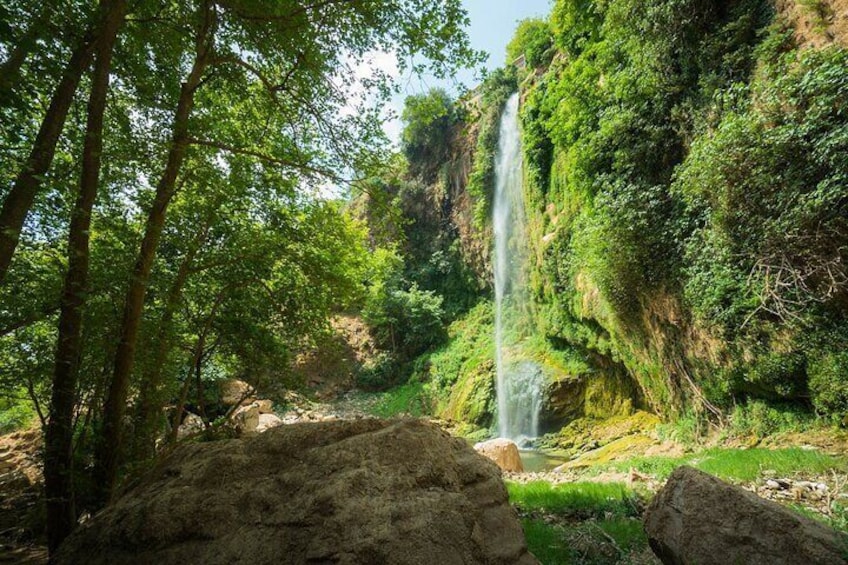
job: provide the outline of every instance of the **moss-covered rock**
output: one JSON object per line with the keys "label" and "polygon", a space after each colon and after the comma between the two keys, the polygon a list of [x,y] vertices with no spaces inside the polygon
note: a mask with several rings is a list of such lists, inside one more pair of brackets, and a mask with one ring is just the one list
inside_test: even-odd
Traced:
{"label": "moss-covered rock", "polygon": [[477,365],[462,373],[453,388],[445,409],[441,411],[440,416],[449,420],[471,424],[475,426],[489,428],[492,423],[495,404],[495,370],[494,361],[490,359]]}

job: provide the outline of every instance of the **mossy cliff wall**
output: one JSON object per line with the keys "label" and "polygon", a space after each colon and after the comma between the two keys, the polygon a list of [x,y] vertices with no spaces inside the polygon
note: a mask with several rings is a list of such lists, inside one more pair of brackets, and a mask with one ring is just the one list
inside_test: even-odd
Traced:
{"label": "mossy cliff wall", "polygon": [[[840,421],[848,409],[848,348],[848,68],[848,54],[835,31],[846,16],[839,2],[828,3],[821,24],[799,32],[798,14],[810,6],[753,0],[718,3],[667,0],[590,2],[558,0],[540,32],[548,39],[527,41],[525,60],[535,63],[517,72],[522,101],[521,113],[529,239],[533,254],[530,277],[536,311],[530,355],[540,357],[551,382],[546,418],[551,427],[580,414],[603,416],[645,407],[669,419],[692,411],[720,420],[733,405],[755,399],[807,409]],[[485,358],[465,372],[458,371],[445,415],[485,425]],[[478,234],[485,234],[492,183],[486,163],[492,159],[494,143],[483,143],[483,121],[465,190]],[[480,115],[495,115],[501,99],[482,100]],[[809,33],[821,33],[828,41],[810,42]]]}

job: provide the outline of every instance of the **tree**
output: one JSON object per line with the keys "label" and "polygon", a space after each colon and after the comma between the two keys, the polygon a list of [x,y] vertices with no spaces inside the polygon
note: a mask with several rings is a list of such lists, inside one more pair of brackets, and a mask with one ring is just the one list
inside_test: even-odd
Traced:
{"label": "tree", "polygon": [[82,314],[88,281],[89,237],[92,209],[99,187],[104,117],[114,45],[125,15],[126,5],[125,0],[116,0],[101,5],[102,33],[97,44],[88,105],[86,132],[82,156],[82,168],[79,193],[70,224],[68,240],[68,268],[61,300],[56,366],[53,377],[49,419],[46,432],[45,465],[45,491],[48,508],[48,546],[54,552],[76,524],[76,515],[73,502],[72,463],[73,414],[76,395],[78,364],[80,349]]}

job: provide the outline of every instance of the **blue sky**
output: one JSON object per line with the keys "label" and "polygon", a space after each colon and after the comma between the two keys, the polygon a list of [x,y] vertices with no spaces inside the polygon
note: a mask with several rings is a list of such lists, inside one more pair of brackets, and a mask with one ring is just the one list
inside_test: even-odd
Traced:
{"label": "blue sky", "polygon": [[[470,22],[468,32],[473,48],[487,52],[489,57],[485,65],[490,70],[502,66],[505,62],[505,48],[513,35],[517,22],[528,17],[546,17],[550,12],[552,0],[463,0],[463,4],[469,14]],[[401,93],[393,98],[391,104],[393,111],[399,116],[403,108],[403,102],[406,96],[425,92],[433,87],[442,87],[456,95],[457,85],[448,81],[440,81],[430,77],[400,77]],[[385,131],[393,141],[397,141],[402,127],[398,119],[385,124]],[[469,69],[458,76],[458,82],[472,88],[479,81]]]}

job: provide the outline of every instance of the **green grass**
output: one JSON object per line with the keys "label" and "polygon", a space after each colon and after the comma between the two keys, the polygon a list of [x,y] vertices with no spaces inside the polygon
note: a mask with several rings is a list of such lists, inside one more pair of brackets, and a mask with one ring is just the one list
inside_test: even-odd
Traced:
{"label": "green grass", "polygon": [[525,511],[543,511],[547,513],[568,517],[583,518],[616,516],[617,517],[631,517],[639,515],[642,504],[639,494],[620,483],[601,483],[581,482],[569,483],[555,486],[543,481],[536,481],[525,484],[507,483],[511,503]]}
{"label": "green grass", "polygon": [[417,381],[407,383],[384,392],[376,394],[376,399],[368,410],[378,417],[389,418],[403,414],[415,417],[419,417],[430,413],[429,400],[423,383]]}
{"label": "green grass", "polygon": [[[745,449],[713,448],[681,457],[639,457],[612,464],[611,468],[621,471],[626,471],[632,468],[642,473],[650,474],[660,479],[666,479],[675,468],[681,465],[689,465],[728,481],[751,481],[760,476],[764,470],[771,470],[780,475],[789,475],[800,472],[811,474],[821,474],[833,469],[844,471],[848,470],[846,459],[828,455],[816,450],[806,450],[798,448],[771,449],[759,448]],[[600,473],[601,467],[594,470]]]}
{"label": "green grass", "polygon": [[567,542],[565,532],[561,526],[548,524],[541,520],[523,519],[522,525],[529,549],[539,560],[543,564],[565,564],[575,562],[574,555]]}
{"label": "green grass", "polygon": [[647,551],[648,543],[641,522],[638,518],[614,518],[606,520],[592,520],[566,525],[546,522],[538,519],[522,519],[522,525],[529,549],[543,565],[561,565],[582,564],[603,565],[619,563],[638,562],[637,556]]}

